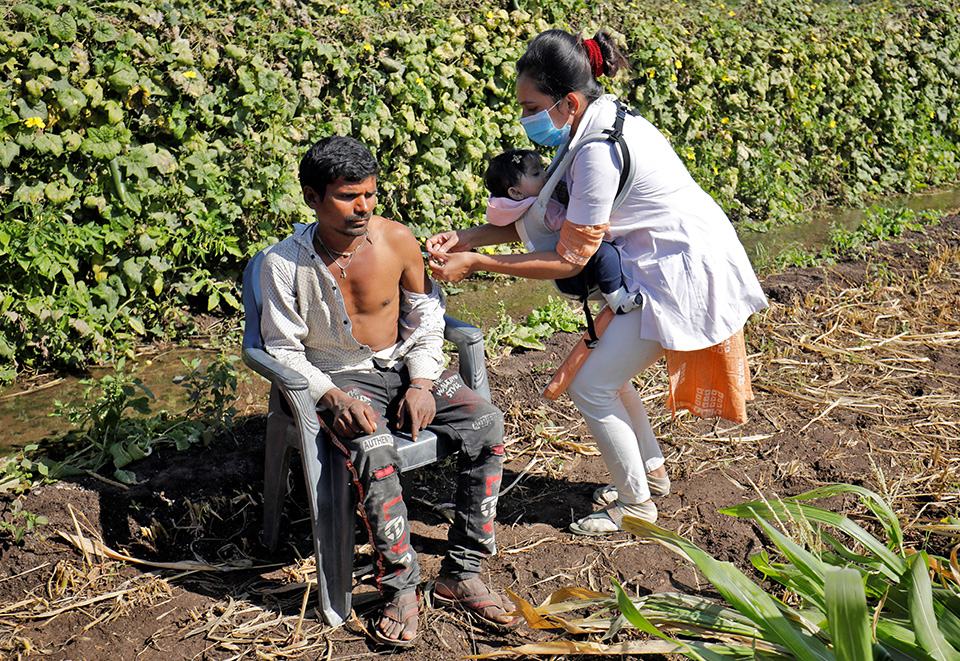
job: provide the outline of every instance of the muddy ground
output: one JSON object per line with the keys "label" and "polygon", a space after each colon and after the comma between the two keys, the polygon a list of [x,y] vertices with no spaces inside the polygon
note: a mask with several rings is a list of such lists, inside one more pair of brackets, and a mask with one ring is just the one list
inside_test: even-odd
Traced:
{"label": "muddy ground", "polygon": [[[957,514],[960,457],[960,217],[953,216],[926,230],[865,248],[862,256],[819,268],[790,269],[763,280],[772,308],[754,318],[747,331],[756,396],[744,425],[681,416],[672,421],[664,412],[665,373],[660,365],[637,381],[666,454],[674,492],[659,500],[660,524],[688,538],[721,560],[733,562],[760,582],[747,559],[767,543],[756,525],[718,513],[721,508],[763,496],[792,495],[832,481],[862,485],[887,496],[902,517],[910,542],[942,552],[951,541],[926,541],[916,526]],[[256,376],[239,397],[244,416],[234,436],[185,452],[161,450],[132,466],[140,483],[127,489],[88,476],[36,488],[21,498],[22,510],[48,518],[38,533],[15,545],[10,531],[0,531],[0,657],[63,660],[273,659],[353,659],[376,655],[360,624],[376,602],[367,578],[360,576],[355,592],[357,619],[334,631],[323,627],[301,582],[310,576],[312,546],[299,473],[294,471],[278,551],[270,555],[261,544],[264,386]],[[577,337],[558,333],[543,351],[521,351],[489,360],[494,401],[506,411],[508,457],[497,523],[499,554],[486,562],[485,580],[537,604],[558,588],[571,585],[611,592],[611,576],[636,593],[675,591],[716,597],[708,584],[689,564],[655,544],[622,533],[606,538],[581,538],[566,532],[569,522],[591,510],[591,492],[606,481],[606,472],[575,409],[566,398],[550,403],[538,394]],[[478,628],[455,611],[425,605],[417,647],[390,655],[409,661],[438,661],[561,636],[524,627],[505,635]],[[411,483],[413,544],[420,554],[424,579],[435,577],[448,527],[437,506],[449,500],[452,472],[447,465],[417,471]],[[82,553],[61,534],[79,531],[134,562]],[[183,562],[230,563],[232,571],[192,571],[146,564]],[[838,499],[825,505],[862,519],[864,512],[855,501]],[[13,495],[0,498],[0,521],[14,522]],[[614,640],[638,635],[624,630]]]}

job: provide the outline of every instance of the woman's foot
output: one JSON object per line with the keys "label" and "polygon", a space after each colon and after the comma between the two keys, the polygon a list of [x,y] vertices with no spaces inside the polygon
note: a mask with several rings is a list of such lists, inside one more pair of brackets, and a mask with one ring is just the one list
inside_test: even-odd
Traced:
{"label": "woman's foot", "polygon": [[417,634],[419,611],[419,596],[416,590],[389,597],[381,612],[380,621],[371,627],[373,638],[382,644],[397,647],[410,647]]}
{"label": "woman's foot", "polygon": [[434,584],[433,595],[435,600],[442,603],[457,605],[463,608],[473,616],[487,624],[500,628],[513,628],[519,624],[519,618],[509,615],[500,596],[488,588],[479,577],[462,580],[446,577],[439,577]]}
{"label": "woman's foot", "polygon": [[[646,479],[652,496],[659,497],[669,495],[671,487],[671,482],[669,476],[657,477],[647,473]],[[618,491],[616,485],[611,483],[596,489],[593,493],[593,502],[601,506],[605,506],[618,500]]]}
{"label": "woman's foot", "polygon": [[570,530],[576,534],[593,536],[611,534],[622,530],[621,524],[624,516],[633,516],[654,524],[658,515],[656,505],[649,499],[641,503],[635,504],[622,503],[618,500],[605,506],[604,508],[570,524]]}

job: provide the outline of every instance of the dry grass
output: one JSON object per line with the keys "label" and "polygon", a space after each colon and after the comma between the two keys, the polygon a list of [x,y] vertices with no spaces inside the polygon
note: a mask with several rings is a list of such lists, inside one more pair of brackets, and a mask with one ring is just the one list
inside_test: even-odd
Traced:
{"label": "dry grass", "polygon": [[[872,487],[902,509],[907,502],[923,501],[919,514],[909,524],[931,523],[924,513],[938,505],[958,503],[960,483],[960,304],[960,248],[939,246],[923,272],[908,271],[890,262],[868,267],[865,286],[854,286],[838,271],[829,272],[831,282],[787,305],[774,305],[754,318],[747,330],[757,402],[751,409],[751,421],[741,425],[697,419],[687,414],[651,416],[655,431],[663,442],[668,464],[684,478],[745,463],[773,461],[773,473],[759,476],[758,490],[773,489],[787,477],[816,478],[808,463],[781,456],[780,432],[825,434],[836,439],[824,458],[838,460],[855,453],[870,455]],[[577,454],[597,454],[582,420],[568,399],[543,404],[536,412],[516,408],[505,411],[513,454],[532,458],[524,474],[557,477],[558,467],[569,465]],[[666,392],[666,373],[662,362],[635,381],[645,402],[663,402]],[[745,490],[753,488],[729,478]]]}
{"label": "dry grass", "polygon": [[[651,417],[666,452],[668,464],[685,479],[709,471],[729,472],[728,478],[742,490],[772,491],[787,477],[813,478],[810,466],[783,452],[778,439],[782,433],[818,434],[834,439],[824,458],[837,460],[856,452],[871,458],[872,488],[890,499],[895,508],[914,512],[907,524],[919,533],[957,534],[936,521],[944,506],[957,507],[960,476],[960,248],[938,248],[924,271],[898,275],[895,267],[872,268],[866,287],[846,284],[841,273],[833,273],[832,282],[785,305],[775,304],[754,319],[747,332],[758,402],[751,409],[751,422],[741,425],[699,420],[687,415]],[[61,531],[85,556],[81,569],[63,562],[31,569],[37,586],[16,603],[0,606],[0,651],[37,652],[36,644],[21,635],[24,625],[79,613],[84,621],[78,633],[131,612],[135,607],[150,606],[164,622],[164,605],[171,595],[171,583],[195,571],[224,572],[250,564],[147,563],[107,548],[89,525],[78,519],[72,531]],[[362,624],[331,632],[310,604],[315,581],[312,557],[283,569],[279,587],[249,588],[245,594],[189,614],[189,623],[169,624],[150,641],[158,650],[200,636],[207,648],[235,659],[331,658],[336,641],[356,635]],[[522,469],[505,490],[514,489],[531,476],[562,477],[579,455],[597,455],[580,415],[565,397],[532,411],[515,406],[506,410],[508,453]],[[561,575],[570,583],[597,590],[603,583],[608,553],[624,541],[596,540],[597,553]],[[243,515],[257,503],[242,494],[229,502],[190,504],[183,526],[202,530],[209,519]],[[666,371],[659,365],[635,382],[654,413],[665,395]],[[456,615],[425,604],[423,631],[444,646],[444,629]],[[762,461],[774,467],[751,484],[735,478],[728,467]],[[127,563],[166,569],[167,579],[150,572],[123,579],[117,568]],[[556,538],[534,537],[500,550],[505,555],[524,553]],[[166,534],[158,524],[142,532],[147,542]],[[372,605],[367,595],[356,596],[357,612]],[[628,652],[612,645],[604,653]]]}

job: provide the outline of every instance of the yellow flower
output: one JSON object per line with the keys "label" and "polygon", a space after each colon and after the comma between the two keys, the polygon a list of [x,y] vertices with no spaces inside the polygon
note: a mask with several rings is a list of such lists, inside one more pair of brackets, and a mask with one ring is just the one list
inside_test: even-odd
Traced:
{"label": "yellow flower", "polygon": [[40,128],[44,127],[44,121],[39,117],[34,116],[29,118],[25,121],[25,125],[29,128]]}
{"label": "yellow flower", "polygon": [[339,13],[343,15],[348,14],[349,14],[351,10],[349,6],[349,5],[344,4],[339,7]]}
{"label": "yellow flower", "polygon": [[489,12],[489,10],[486,15],[486,18],[489,19],[493,19],[494,17],[494,16],[493,12]]}
{"label": "yellow flower", "polygon": [[676,60],[675,63],[676,68],[678,69],[682,68],[682,63],[680,60]]}
{"label": "yellow flower", "polygon": [[676,76],[677,75],[671,75],[671,80],[672,82],[676,82],[678,80]]}
{"label": "yellow flower", "polygon": [[724,117],[720,120],[721,124],[728,124],[730,120],[729,119],[728,117]]}
{"label": "yellow flower", "polygon": [[197,74],[193,71],[188,71],[183,74],[185,78],[191,79],[196,78]]}
{"label": "yellow flower", "polygon": [[735,16],[735,12],[731,10],[731,11],[728,12],[728,14],[730,17],[734,17]]}
{"label": "yellow flower", "polygon": [[832,128],[836,127],[836,122],[835,120],[831,120],[829,124],[829,127]]}
{"label": "yellow flower", "polygon": [[368,52],[372,51],[373,49],[372,45],[371,45],[368,43],[363,45],[363,49]]}
{"label": "yellow flower", "polygon": [[725,74],[722,77],[722,82],[730,82],[731,79]]}

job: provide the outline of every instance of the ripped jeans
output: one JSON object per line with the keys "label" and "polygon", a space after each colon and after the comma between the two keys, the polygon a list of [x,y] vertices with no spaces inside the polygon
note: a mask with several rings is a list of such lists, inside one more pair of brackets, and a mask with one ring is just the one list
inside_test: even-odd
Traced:
{"label": "ripped jeans", "polygon": [[[348,457],[348,468],[358,492],[360,512],[374,548],[377,586],[387,595],[411,591],[419,584],[420,575],[416,552],[410,542],[410,528],[399,475],[399,460],[391,430],[409,381],[406,369],[399,368],[329,374],[337,387],[353,397],[369,404],[378,413],[378,427],[374,433],[350,439],[337,438],[333,441]],[[434,382],[436,416],[427,428],[441,437],[458,441],[456,511],[448,536],[448,548],[440,569],[440,574],[460,581],[479,575],[482,559],[496,552],[493,523],[502,475],[503,453],[503,414],[499,409],[474,393],[456,373],[447,370]],[[330,428],[333,421],[329,411],[321,410],[320,415]]]}

